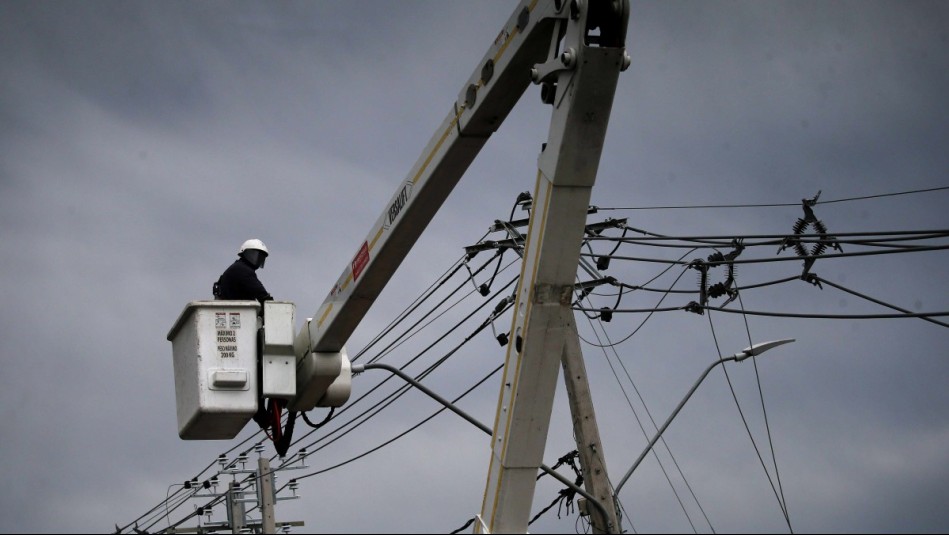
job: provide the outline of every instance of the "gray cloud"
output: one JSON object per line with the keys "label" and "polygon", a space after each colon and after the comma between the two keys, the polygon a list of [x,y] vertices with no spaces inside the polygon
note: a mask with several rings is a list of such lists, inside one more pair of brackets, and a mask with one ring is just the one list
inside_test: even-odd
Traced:
{"label": "gray cloud", "polygon": [[[63,4],[12,1],[0,4],[0,263],[0,348],[6,364],[0,378],[0,454],[9,485],[0,494],[5,532],[81,532],[110,530],[143,514],[238,441],[202,443],[178,440],[168,330],[187,301],[210,297],[210,286],[247,237],[261,237],[275,253],[260,276],[272,294],[297,303],[298,322],[316,310],[515,6],[504,3],[430,2]],[[872,2],[634,2],[627,42],[633,65],[622,75],[593,201],[601,207],[794,202],[823,190],[821,201],[946,185],[949,133],[949,9],[940,2]],[[768,469],[773,471],[757,386],[759,377],[791,521],[796,531],[943,532],[948,522],[946,343],[943,328],[919,320],[825,321],[751,317],[748,325],[755,341],[793,336],[799,341],[758,362],[758,376],[746,363],[729,368],[729,376]],[[279,520],[306,520],[306,531],[446,531],[459,527],[481,508],[489,438],[447,413],[372,456],[301,482],[301,500],[279,502]],[[509,209],[517,193],[533,188],[538,149],[545,140],[550,113],[532,87],[483,151],[348,345],[353,354]],[[617,482],[646,443],[627,402],[648,420],[625,372],[629,372],[655,420],[662,421],[716,353],[707,315],[659,313],[615,353],[584,345],[611,477]],[[667,433],[668,443],[716,531],[779,532],[788,530],[720,370],[709,378]],[[916,311],[944,311],[948,298],[941,252],[821,261],[814,269],[829,280]],[[593,217],[629,217],[630,225],[670,235],[788,233],[801,208],[604,212]],[[832,232],[945,229],[945,191],[816,207]],[[646,461],[622,492],[628,519],[639,532],[692,530],[657,463]],[[327,468],[391,438],[436,410],[430,401],[415,393],[311,458],[310,472]],[[855,314],[885,311],[852,295],[799,282],[742,294],[746,309]],[[457,395],[504,360],[503,350],[484,333],[431,377],[430,386],[447,396]],[[549,465],[574,446],[562,389],[557,395],[546,458]],[[712,315],[719,346],[728,355],[749,344],[742,316]],[[801,273],[799,262],[743,266],[738,280],[748,284]],[[495,412],[496,379],[461,403],[489,426]],[[658,265],[616,262],[609,273],[635,285],[660,272]],[[663,462],[699,532],[709,528],[665,453]],[[534,532],[572,532],[577,516],[550,512],[530,528]],[[643,318],[619,314],[607,328],[613,342],[628,336]],[[546,477],[539,482],[533,510],[546,506],[560,488]],[[430,341],[421,336],[386,358],[403,363]],[[661,295],[636,292],[622,306],[651,308]],[[419,361],[428,366],[458,339],[444,342]],[[622,249],[631,256],[681,255],[641,248]],[[445,331],[463,312],[455,309],[432,328]],[[382,378],[367,375],[356,380],[354,396]],[[193,500],[169,515],[172,523],[200,504]],[[666,289],[680,272],[675,270],[652,285]],[[695,288],[694,273],[686,273],[677,289]],[[579,316],[581,335],[593,341],[589,322]]]}

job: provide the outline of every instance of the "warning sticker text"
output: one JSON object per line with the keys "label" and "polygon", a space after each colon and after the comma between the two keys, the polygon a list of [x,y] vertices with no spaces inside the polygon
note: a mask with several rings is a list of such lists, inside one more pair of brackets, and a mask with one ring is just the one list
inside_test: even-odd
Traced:
{"label": "warning sticker text", "polygon": [[223,329],[221,330],[217,330],[217,349],[219,356],[219,358],[224,359],[236,358],[238,349],[237,341],[236,330],[231,330]]}

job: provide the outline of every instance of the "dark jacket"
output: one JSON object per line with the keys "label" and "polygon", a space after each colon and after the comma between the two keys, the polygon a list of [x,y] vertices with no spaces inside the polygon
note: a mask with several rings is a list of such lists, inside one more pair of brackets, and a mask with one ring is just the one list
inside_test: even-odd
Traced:
{"label": "dark jacket", "polygon": [[218,281],[216,297],[225,300],[257,300],[262,302],[273,299],[259,280],[252,265],[242,258],[241,257],[224,271]]}

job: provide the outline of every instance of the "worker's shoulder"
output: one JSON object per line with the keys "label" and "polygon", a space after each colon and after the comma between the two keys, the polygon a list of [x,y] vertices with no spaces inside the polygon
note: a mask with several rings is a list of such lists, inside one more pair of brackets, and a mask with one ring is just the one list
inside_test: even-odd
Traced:
{"label": "worker's shoulder", "polygon": [[226,268],[222,276],[243,275],[249,273],[253,273],[253,269],[247,264],[239,259],[238,259]]}

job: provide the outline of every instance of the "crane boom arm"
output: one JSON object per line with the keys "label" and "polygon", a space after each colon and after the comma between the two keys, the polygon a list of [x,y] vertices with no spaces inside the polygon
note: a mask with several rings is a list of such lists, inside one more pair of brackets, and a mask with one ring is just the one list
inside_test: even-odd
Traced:
{"label": "crane boom arm", "polygon": [[539,82],[547,74],[563,68],[559,61],[547,61],[556,50],[565,19],[571,16],[571,7],[561,0],[523,0],[500,31],[418,159],[398,188],[321,305],[296,336],[294,345],[298,366],[296,399],[290,404],[294,410],[308,410],[318,405],[334,375],[339,373],[339,353],[352,333],[493,132],[497,130],[532,81],[531,73],[539,66],[541,71],[534,79]]}
{"label": "crane boom arm", "polygon": [[342,347],[492,133],[496,131],[531,82],[542,84],[541,99],[553,107],[548,139],[539,157],[534,199],[514,309],[504,372],[492,439],[492,454],[477,532],[525,532],[547,437],[557,376],[567,336],[574,331],[571,302],[585,220],[602,150],[619,74],[630,65],[625,44],[629,13],[629,0],[522,0],[480,63],[423,152],[316,313],[295,338],[294,349],[297,359],[297,393],[290,410],[308,410],[316,406],[338,406],[348,399],[328,399],[335,376],[349,373],[348,362],[342,355]]}
{"label": "crane boom arm", "polygon": [[[546,55],[546,44],[538,45],[539,38],[527,39],[538,27],[536,21],[523,30],[518,29],[518,9],[487,53],[422,153],[394,194],[315,315],[314,320],[301,335],[309,337],[308,350],[318,352],[332,352],[340,350],[490,136],[498,127],[530,83],[529,69]],[[525,40],[534,43],[533,47],[524,45]]]}

